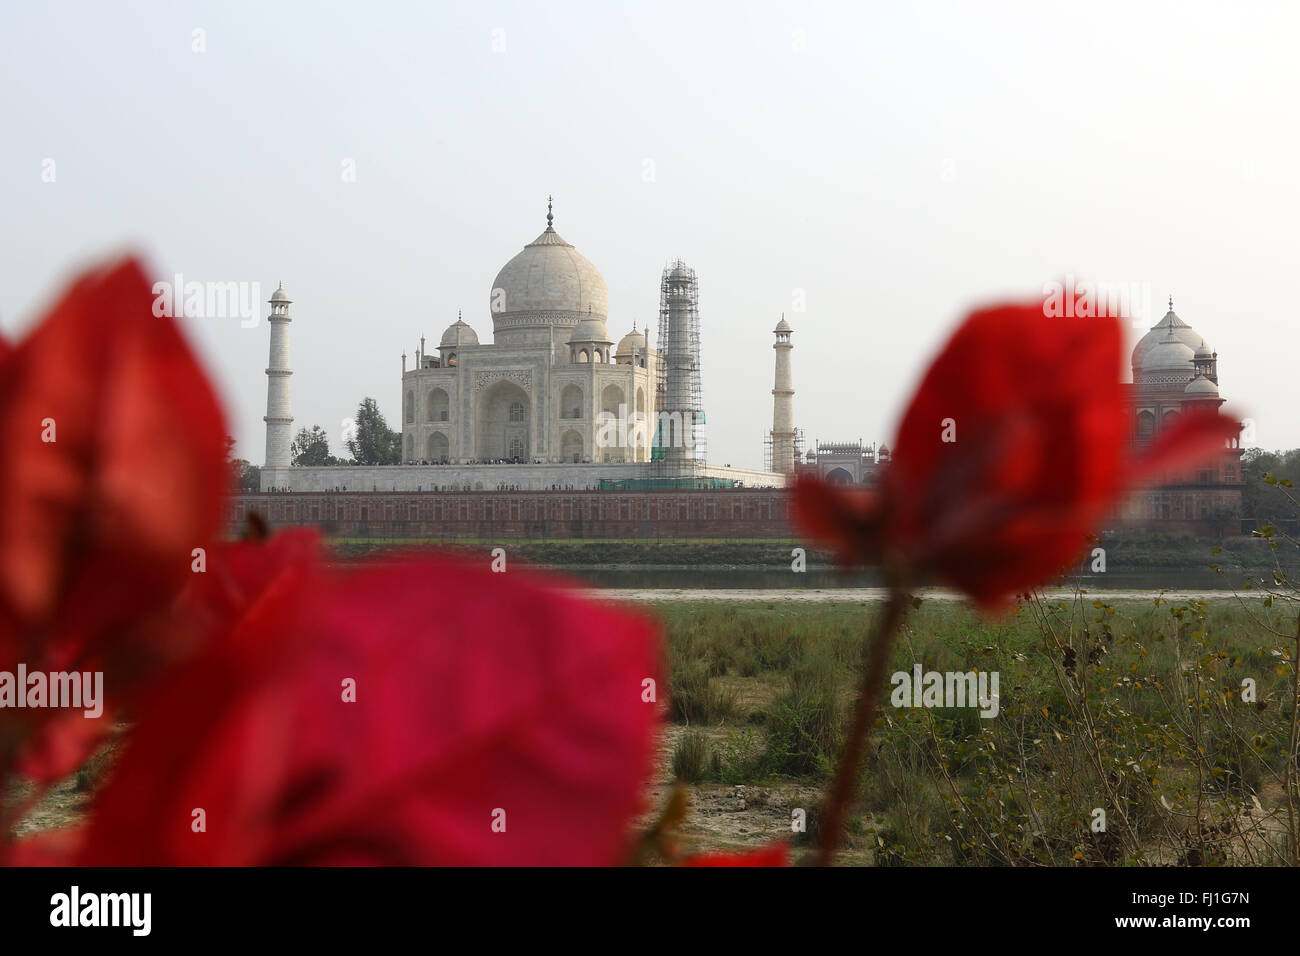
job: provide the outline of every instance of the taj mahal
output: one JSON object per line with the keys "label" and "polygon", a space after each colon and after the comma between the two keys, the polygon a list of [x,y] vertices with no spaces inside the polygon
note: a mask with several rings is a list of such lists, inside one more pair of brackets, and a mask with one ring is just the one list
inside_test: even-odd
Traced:
{"label": "taj mahal", "polygon": [[412,361],[401,355],[401,465],[302,467],[292,466],[289,337],[291,300],[282,285],[271,297],[265,463],[260,487],[293,491],[395,491],[663,487],[783,487],[795,468],[789,323],[782,319],[776,327],[771,470],[750,470],[706,463],[700,378],[698,293],[695,272],[678,259],[664,269],[661,286],[659,341],[652,341],[650,330],[631,327],[615,342],[611,334],[609,292],[599,269],[555,230],[553,205],[548,201],[545,229],[499,270],[489,292],[492,341],[485,344],[463,315],[447,327],[433,350],[421,339]]}
{"label": "taj mahal", "polygon": [[[462,314],[444,330],[434,350],[421,337],[412,362],[401,354],[401,465],[293,466],[289,338],[291,300],[282,286],[271,296],[265,464],[261,471],[261,490],[300,492],[393,492],[784,488],[798,470],[818,472],[830,481],[871,485],[887,447],[822,442],[805,456],[793,416],[792,327],[783,316],[775,326],[771,425],[764,470],[735,468],[707,462],[700,362],[699,288],[694,270],[678,259],[662,269],[658,332],[630,327],[615,341],[609,327],[611,311],[606,283],[596,266],[555,231],[553,205],[548,201],[545,229],[500,268],[488,292],[493,341],[486,345]],[[1189,410],[1221,407],[1217,354],[1172,309],[1140,341],[1132,352],[1132,384],[1124,386],[1136,444],[1147,444]],[[1229,527],[1241,512],[1241,447],[1235,442],[1192,475],[1166,475],[1159,486],[1134,493],[1119,518],[1128,525]]]}

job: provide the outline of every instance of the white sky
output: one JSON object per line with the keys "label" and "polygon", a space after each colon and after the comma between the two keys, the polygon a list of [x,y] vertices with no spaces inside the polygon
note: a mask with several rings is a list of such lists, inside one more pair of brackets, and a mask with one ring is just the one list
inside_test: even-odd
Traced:
{"label": "white sky", "polygon": [[[967,306],[1004,295],[1038,295],[1044,282],[1070,274],[1141,290],[1158,319],[1165,299],[1220,352],[1220,382],[1234,412],[1255,418],[1259,445],[1300,447],[1293,278],[1300,251],[1297,171],[1300,7],[1292,3],[740,4],[659,1],[630,3],[50,3],[0,6],[0,328],[11,337],[32,320],[74,268],[123,248],[142,250],[160,277],[261,283],[264,300],[282,278],[293,299],[294,426],[323,424],[340,451],[340,421],[368,394],[399,424],[401,352],[438,337],[461,308],[484,342],[490,341],[489,289],[499,268],[545,227],[545,195],[555,194],[556,229],[599,267],[609,284],[613,337],[656,318],[659,271],[675,255],[697,268],[701,292],[704,389],[711,462],[757,467],[771,419],[772,329],[783,311],[794,325],[795,418],[808,440],[888,439],[917,374]],[[185,326],[224,394],[242,457],[262,461],[268,325],[242,329],[237,319],[188,319]],[[206,52],[192,52],[194,28],[206,30]],[[43,160],[55,160],[56,182],[41,182]],[[356,183],[342,181],[343,160],[356,161]]]}

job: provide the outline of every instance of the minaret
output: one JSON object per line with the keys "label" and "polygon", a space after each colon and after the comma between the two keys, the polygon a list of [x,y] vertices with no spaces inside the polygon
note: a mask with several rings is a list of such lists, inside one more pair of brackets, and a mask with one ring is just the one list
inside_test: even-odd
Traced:
{"label": "minaret", "polygon": [[[290,299],[281,284],[269,301],[271,309],[268,319],[271,328],[268,366],[266,372],[268,379],[267,411],[264,420],[266,424],[266,440],[265,469],[288,468],[291,463],[290,451],[292,418],[290,404],[289,324],[291,320],[289,309]],[[263,482],[276,485],[275,481],[267,482],[268,475],[263,471]]]}
{"label": "minaret", "polygon": [[661,281],[660,320],[656,411],[659,417],[655,443],[657,450],[651,455],[680,470],[689,462],[705,462],[703,435],[704,416],[700,384],[698,286],[696,272],[678,258],[665,267]]}
{"label": "minaret", "polygon": [[794,391],[792,381],[791,354],[793,347],[791,340],[792,328],[783,316],[774,331],[775,371],[773,394],[772,461],[772,471],[783,474],[792,474],[795,466],[795,433],[793,421],[793,399]]}

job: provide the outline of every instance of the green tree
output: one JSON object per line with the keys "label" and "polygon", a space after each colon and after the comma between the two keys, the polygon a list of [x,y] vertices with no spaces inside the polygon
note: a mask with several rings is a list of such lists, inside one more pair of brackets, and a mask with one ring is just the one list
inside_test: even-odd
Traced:
{"label": "green tree", "polygon": [[1242,476],[1244,483],[1242,494],[1242,513],[1244,517],[1267,521],[1292,515],[1293,508],[1280,482],[1290,481],[1293,487],[1300,487],[1300,449],[1270,452],[1257,448],[1249,448],[1242,455]]}
{"label": "green tree", "polygon": [[338,460],[330,454],[328,437],[322,426],[316,425],[309,428],[301,428],[291,444],[292,464],[296,466],[324,466],[338,464]]}
{"label": "green tree", "polygon": [[254,465],[243,459],[234,459],[231,465],[237,490],[241,492],[255,492],[260,490],[260,466]]}
{"label": "green tree", "polygon": [[357,412],[353,435],[347,439],[347,449],[358,465],[397,464],[401,459],[401,434],[390,429],[374,398],[367,397],[362,400]]}
{"label": "green tree", "polygon": [[226,435],[224,440],[225,446],[226,470],[229,475],[234,490],[238,492],[255,491],[260,490],[260,467],[252,464],[244,459],[234,457],[236,442],[232,436]]}

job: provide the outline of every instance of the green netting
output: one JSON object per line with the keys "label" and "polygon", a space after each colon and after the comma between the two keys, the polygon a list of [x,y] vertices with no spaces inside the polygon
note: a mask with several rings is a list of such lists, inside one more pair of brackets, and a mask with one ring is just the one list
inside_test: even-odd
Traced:
{"label": "green netting", "polygon": [[735,484],[733,480],[709,477],[647,477],[630,479],[601,479],[599,486],[601,490],[669,490],[692,489],[717,490],[734,488]]}

